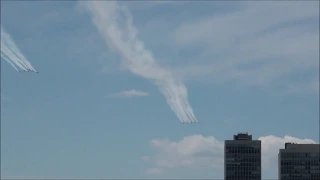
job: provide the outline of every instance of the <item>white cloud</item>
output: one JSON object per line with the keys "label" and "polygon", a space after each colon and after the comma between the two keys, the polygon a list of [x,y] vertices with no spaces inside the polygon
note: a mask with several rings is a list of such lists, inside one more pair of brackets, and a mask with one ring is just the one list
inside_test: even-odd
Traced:
{"label": "white cloud", "polygon": [[[172,33],[168,38],[175,46],[175,48],[182,52],[188,51],[195,52],[193,56],[179,56],[175,59],[183,59],[183,62],[172,61],[170,65],[177,76],[182,77],[186,80],[192,79],[219,82],[230,82],[243,84],[248,86],[279,87],[287,89],[296,74],[308,72],[319,72],[319,34],[318,17],[319,11],[318,6],[319,2],[251,2],[243,2],[231,12],[220,12],[204,13],[200,16],[195,15],[191,18],[187,18],[178,22],[178,27],[172,26]],[[212,6],[223,4],[227,7],[232,6],[232,3],[206,2],[202,5]],[[304,83],[295,83],[295,86],[304,87]],[[315,93],[319,90],[306,90]],[[318,75],[307,75],[313,77]],[[172,17],[172,22],[176,17]],[[306,92],[304,91],[294,91],[297,92]]]}
{"label": "white cloud", "polygon": [[279,151],[280,148],[284,148],[284,144],[287,142],[293,142],[301,144],[305,144],[316,143],[314,140],[310,139],[301,139],[294,137],[285,135],[284,138],[278,137],[271,135],[268,136],[263,136],[258,138],[262,143],[262,162],[264,167],[262,168],[270,168],[276,166],[277,168],[277,160],[278,156],[277,155]]}
{"label": "white cloud", "polygon": [[149,94],[150,93],[141,91],[133,89],[132,90],[124,91],[108,95],[108,97],[120,98],[121,97],[142,97],[149,96]]}
{"label": "white cloud", "polygon": [[[220,141],[212,136],[193,135],[191,136],[186,136],[181,140],[176,142],[165,139],[154,139],[150,141],[151,148],[152,146],[156,152],[156,154],[152,156],[144,156],[143,159],[147,159],[155,168],[159,168],[164,170],[168,169],[181,168],[210,168],[223,169],[224,145],[224,141]],[[259,137],[258,139],[262,141],[262,168],[271,169],[277,167],[277,155],[280,148],[284,148],[285,142],[308,143],[317,143],[313,140],[309,139],[301,139],[290,136],[278,137],[272,135]]]}

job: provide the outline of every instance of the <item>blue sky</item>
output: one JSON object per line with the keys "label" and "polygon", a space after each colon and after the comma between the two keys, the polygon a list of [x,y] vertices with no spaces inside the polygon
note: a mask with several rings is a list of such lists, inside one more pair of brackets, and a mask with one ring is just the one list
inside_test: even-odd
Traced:
{"label": "blue sky", "polygon": [[[1,5],[1,24],[12,36],[20,50],[40,73],[18,73],[5,60],[1,62],[1,178],[223,178],[223,141],[232,138],[236,132],[249,132],[256,139],[262,139],[263,157],[263,178],[273,178],[277,176],[277,151],[288,141],[303,143],[319,142],[319,2],[187,2],[127,2],[94,4],[73,2],[47,1],[10,2],[5,0]],[[182,124],[176,114],[189,112],[185,107],[190,107],[200,124]],[[130,33],[134,32],[133,26],[138,34],[129,42],[112,36],[119,32],[130,40]],[[105,30],[115,24],[119,27],[113,34]],[[145,45],[142,50],[131,44],[139,41]],[[188,105],[174,109],[179,102],[186,100]],[[126,20],[131,18],[133,23],[125,24]],[[147,50],[152,53],[152,57],[145,54]],[[119,20],[113,18],[116,14]]]}

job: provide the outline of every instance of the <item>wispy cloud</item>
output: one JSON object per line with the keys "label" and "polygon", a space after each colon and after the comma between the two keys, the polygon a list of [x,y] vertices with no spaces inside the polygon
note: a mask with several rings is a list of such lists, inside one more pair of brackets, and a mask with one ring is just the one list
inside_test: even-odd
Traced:
{"label": "wispy cloud", "polygon": [[258,86],[279,85],[285,88],[290,78],[302,72],[317,72],[319,69],[319,31],[319,15],[318,2],[312,2],[308,3],[302,2],[244,2],[237,11],[216,15],[194,18],[190,22],[185,21],[175,30],[174,37],[176,45],[181,49],[202,47],[202,51],[196,64],[191,63],[190,66],[179,67],[177,71],[187,78],[192,77],[203,78],[209,75],[213,80],[222,82],[229,81],[250,85]]}
{"label": "wispy cloud", "polygon": [[[170,50],[164,55],[163,59],[170,59],[165,62],[177,76],[189,81],[196,81],[239,84],[244,87],[248,86],[276,88],[286,91],[296,76],[300,76],[308,81],[319,76],[319,9],[319,2],[240,2],[234,6],[234,2],[196,2],[201,11],[191,7],[192,3],[184,4],[184,8],[170,10],[170,22],[167,15],[153,15],[145,24],[145,39],[157,39],[157,44],[152,46],[164,48],[170,46]],[[294,82],[295,86],[304,87],[304,83]],[[188,16],[186,12],[192,10],[192,16]],[[309,92],[307,90],[295,92]],[[319,91],[311,91],[315,94]],[[180,14],[187,16],[183,18]],[[213,8],[220,7],[220,9]]]}
{"label": "wispy cloud", "polygon": [[133,89],[132,90],[124,91],[121,92],[108,95],[108,97],[114,98],[129,97],[142,97],[149,96],[149,93]]}
{"label": "wispy cloud", "polygon": [[[184,168],[211,168],[215,169],[222,170],[224,147],[224,141],[221,141],[212,136],[193,135],[191,136],[187,136],[182,139],[178,141],[172,141],[168,139],[154,139],[150,141],[150,145],[156,150],[156,154],[151,156],[144,156],[143,160],[147,159],[150,164],[151,161],[153,168],[151,169],[161,169],[163,172],[169,169]],[[294,137],[290,136],[278,137],[271,135],[263,136],[258,138],[262,143],[262,165],[264,169],[268,169],[276,171],[275,167],[277,167],[277,154],[280,148],[284,148],[284,144],[287,142],[293,142],[301,144],[305,143],[308,144],[313,143],[317,143],[311,139],[301,139]],[[151,170],[148,168],[147,172]],[[276,178],[274,177],[267,177],[270,178]]]}
{"label": "wispy cloud", "polygon": [[152,54],[145,46],[143,42],[137,38],[137,30],[133,25],[133,18],[130,12],[126,6],[121,6],[114,1],[83,1],[79,3],[91,13],[93,22],[104,39],[108,47],[116,51],[122,56],[122,66],[134,74],[152,81],[153,83],[157,85],[166,98],[168,103],[181,122],[196,122],[197,120],[188,101],[187,90],[183,83],[178,79],[175,78],[170,71],[159,66]]}
{"label": "wispy cloud", "polygon": [[288,91],[291,93],[295,93],[293,94],[300,93],[306,94],[310,93],[313,94],[315,93],[319,95],[319,77],[314,77],[314,78],[306,82],[290,84],[288,84]]}
{"label": "wispy cloud", "polygon": [[163,170],[160,168],[150,168],[146,170],[145,173],[146,174],[154,175],[155,174],[159,174],[163,173]]}
{"label": "wispy cloud", "polygon": [[137,10],[146,10],[159,7],[162,6],[171,5],[169,6],[177,5],[181,5],[189,2],[187,1],[171,1],[173,0],[164,1],[160,0],[162,1],[126,1],[125,4],[129,6],[127,7],[130,7],[130,9]]}

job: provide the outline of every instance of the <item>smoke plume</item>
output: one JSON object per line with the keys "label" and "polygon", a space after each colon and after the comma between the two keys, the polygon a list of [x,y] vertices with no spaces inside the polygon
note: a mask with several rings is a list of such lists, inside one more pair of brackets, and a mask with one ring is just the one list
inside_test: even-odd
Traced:
{"label": "smoke plume", "polygon": [[25,57],[20,51],[13,40],[11,36],[1,27],[1,59],[6,60],[15,70],[20,71],[20,70],[27,71],[31,71],[36,72],[36,71]]}
{"label": "smoke plume", "polygon": [[144,43],[137,38],[137,31],[133,24],[133,18],[127,7],[121,6],[115,1],[81,1],[80,6],[85,8],[92,16],[93,23],[103,37],[108,47],[117,51],[121,56],[124,67],[134,74],[152,81],[155,85],[156,84],[165,97],[169,106],[174,112],[181,122],[198,122],[188,101],[187,90],[183,83],[177,79],[175,79],[171,72],[158,66],[151,52],[144,47]]}

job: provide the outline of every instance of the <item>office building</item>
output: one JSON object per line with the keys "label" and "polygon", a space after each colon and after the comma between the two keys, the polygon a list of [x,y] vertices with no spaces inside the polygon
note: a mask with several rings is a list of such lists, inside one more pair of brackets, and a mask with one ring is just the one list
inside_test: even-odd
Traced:
{"label": "office building", "polygon": [[280,149],[278,156],[278,179],[281,180],[320,180],[320,167],[319,144],[303,144],[285,143],[285,149]]}
{"label": "office building", "polygon": [[224,180],[261,180],[261,140],[252,140],[252,135],[248,135],[248,133],[239,133],[234,136],[233,140],[226,140],[224,147]]}

